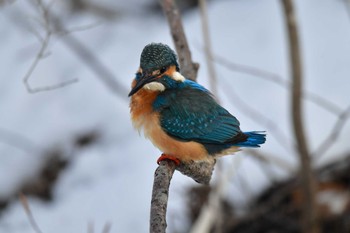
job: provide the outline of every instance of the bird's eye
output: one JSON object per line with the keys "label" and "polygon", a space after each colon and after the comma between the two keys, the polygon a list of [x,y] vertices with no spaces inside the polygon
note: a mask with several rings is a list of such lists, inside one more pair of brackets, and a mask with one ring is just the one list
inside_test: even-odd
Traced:
{"label": "bird's eye", "polygon": [[142,77],[142,73],[141,72],[137,72],[136,75],[136,80],[138,80]]}
{"label": "bird's eye", "polygon": [[160,73],[164,73],[167,69],[166,67],[162,67],[160,70]]}

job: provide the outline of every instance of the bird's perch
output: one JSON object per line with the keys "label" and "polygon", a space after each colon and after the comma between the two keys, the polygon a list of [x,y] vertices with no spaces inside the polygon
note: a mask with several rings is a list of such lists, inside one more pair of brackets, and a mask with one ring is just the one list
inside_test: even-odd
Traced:
{"label": "bird's perch", "polygon": [[161,233],[165,232],[167,226],[166,219],[166,215],[168,198],[170,182],[176,167],[175,163],[170,160],[164,160],[160,162],[159,166],[156,170],[154,176],[154,181],[152,195],[151,208],[150,217],[151,215],[150,224],[150,232],[155,233]]}
{"label": "bird's perch", "polygon": [[[150,233],[165,233],[167,225],[166,220],[166,215],[168,198],[170,182],[175,169],[192,178],[199,183],[208,184],[211,178],[212,173],[215,163],[214,158],[212,161],[199,163],[195,162],[183,163],[176,167],[175,163],[170,160],[164,160],[160,162],[159,166],[155,171],[150,214]],[[159,0],[168,21],[178,56],[181,69],[183,74],[188,78],[195,81],[196,80],[199,64],[192,61],[191,54],[186,38],[179,12],[173,0]]]}
{"label": "bird's perch", "polygon": [[170,182],[175,170],[177,170],[186,175],[192,178],[197,182],[203,184],[209,184],[212,174],[215,163],[214,159],[211,161],[181,163],[180,165],[176,166],[175,162],[171,160],[162,160],[159,165],[155,172],[154,176],[154,180],[152,194],[150,217],[150,233],[164,233],[166,229],[167,225],[166,220],[166,215],[169,192]]}

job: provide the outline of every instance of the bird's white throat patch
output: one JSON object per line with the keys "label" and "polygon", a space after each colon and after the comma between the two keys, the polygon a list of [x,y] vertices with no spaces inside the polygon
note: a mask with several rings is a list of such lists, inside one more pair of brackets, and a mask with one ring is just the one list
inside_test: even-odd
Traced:
{"label": "bird's white throat patch", "polygon": [[185,81],[185,77],[180,73],[178,72],[174,72],[172,75],[172,77],[174,80],[184,82]]}
{"label": "bird's white throat patch", "polygon": [[147,90],[156,91],[161,91],[161,92],[165,90],[165,86],[162,84],[158,82],[149,82],[151,83],[147,83],[146,86],[145,84],[143,88]]}

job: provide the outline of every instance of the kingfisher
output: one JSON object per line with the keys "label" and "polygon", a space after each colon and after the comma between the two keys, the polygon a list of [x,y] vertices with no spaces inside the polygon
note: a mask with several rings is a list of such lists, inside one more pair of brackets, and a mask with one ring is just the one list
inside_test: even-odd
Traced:
{"label": "kingfisher", "polygon": [[132,82],[131,89],[129,94],[131,118],[135,128],[144,132],[145,136],[151,140],[153,144],[163,152],[157,162],[168,159],[174,161],[176,165],[192,161],[206,161],[237,152],[242,147],[258,147],[266,141],[266,132],[260,131],[241,132],[239,121],[216,101],[213,95],[206,88],[195,82],[185,78],[181,73],[176,54],[169,46],[161,43],[152,43],[145,46],[140,56],[140,65]]}

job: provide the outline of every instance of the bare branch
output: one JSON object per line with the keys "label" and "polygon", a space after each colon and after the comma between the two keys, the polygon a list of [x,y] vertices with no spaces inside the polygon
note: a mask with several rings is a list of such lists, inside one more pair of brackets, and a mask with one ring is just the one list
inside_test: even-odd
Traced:
{"label": "bare branch", "polygon": [[301,164],[301,184],[303,192],[304,201],[303,218],[303,232],[308,233],[315,233],[320,232],[317,216],[316,199],[316,185],[311,163],[312,163],[304,130],[302,115],[302,96],[303,84],[301,54],[299,44],[298,28],[297,23],[296,16],[294,12],[294,7],[293,0],[282,0],[282,2],[289,41],[289,49],[290,55],[292,76],[291,95],[291,110],[294,134],[297,146],[298,153]]}
{"label": "bare branch", "polygon": [[263,114],[249,105],[243,101],[239,95],[235,92],[233,87],[232,87],[231,83],[227,82],[226,83],[224,79],[221,79],[221,82],[225,82],[221,87],[227,96],[229,96],[232,101],[233,102],[234,102],[236,106],[250,118],[254,121],[260,124],[264,125],[268,128],[270,132],[272,132],[271,136],[275,138],[275,139],[283,148],[287,148],[289,150],[292,146],[289,139],[278,126],[274,121]]}
{"label": "bare branch", "polygon": [[92,24],[78,26],[72,27],[68,29],[64,29],[64,31],[57,31],[56,34],[63,36],[69,35],[69,34],[77,32],[80,32],[92,29],[100,25],[99,21],[94,23],[90,23]]}
{"label": "bare branch", "polygon": [[177,165],[176,170],[180,171],[183,174],[190,177],[198,183],[208,185],[211,179],[213,170],[216,163],[215,159],[211,160],[205,161],[195,161],[197,162],[192,161],[184,163],[182,162],[178,167]]}
{"label": "bare branch", "polygon": [[42,22],[44,30],[45,30],[45,34],[44,38],[41,37],[39,33],[38,33],[34,30],[33,32],[36,36],[41,42],[41,46],[34,60],[28,70],[23,79],[23,82],[26,88],[29,93],[35,93],[39,92],[52,90],[66,86],[77,82],[79,80],[75,79],[74,79],[54,85],[42,87],[38,87],[34,88],[30,85],[29,81],[32,74],[35,69],[38,65],[39,61],[45,58],[47,55],[46,51],[53,33],[51,29],[51,27],[49,19],[49,6],[47,6],[41,1],[43,0],[36,0],[36,4],[41,14],[43,22]]}
{"label": "bare branch", "polygon": [[[291,86],[291,82],[282,78],[281,76],[272,72],[260,69],[255,67],[242,64],[235,63],[228,60],[216,54],[213,59],[217,63],[225,67],[230,70],[247,74],[264,79],[265,80],[276,84],[284,88],[289,89]],[[316,105],[321,107],[331,113],[337,115],[343,111],[342,108],[325,98],[315,93],[308,91],[304,91],[303,96],[308,100]]]}
{"label": "bare branch", "polygon": [[102,233],[109,233],[111,229],[112,225],[110,222],[106,222],[102,231]]}
{"label": "bare branch", "polygon": [[[55,89],[63,87],[74,83],[78,81],[76,78],[65,82],[50,86],[37,88],[31,88],[29,84],[29,80],[39,61],[45,57],[47,48],[49,44],[50,39],[53,35],[62,36],[62,40],[67,47],[73,52],[85,63],[87,67],[91,69],[113,93],[121,97],[126,100],[126,98],[128,91],[117,80],[113,74],[96,56],[93,52],[92,52],[78,40],[73,37],[74,36],[69,35],[72,31],[66,30],[59,18],[55,16],[53,12],[49,8],[50,5],[44,6],[41,0],[36,0],[39,9],[42,13],[43,23],[42,23],[46,33],[44,38],[42,40],[43,42],[39,51],[29,70],[23,80],[27,89],[30,93]],[[88,25],[88,26],[77,28],[73,28],[73,31],[85,30],[96,25]],[[40,40],[41,37],[36,34],[36,37]],[[50,3],[53,4],[54,0]]]}
{"label": "bare branch", "polygon": [[150,233],[165,233],[167,225],[166,220],[166,215],[168,199],[170,182],[176,167],[175,162],[168,160],[162,160],[159,165],[155,172],[154,179],[152,194],[151,206],[150,217]]}
{"label": "bare branch", "polygon": [[204,43],[204,47],[206,60],[206,64],[208,71],[210,88],[213,94],[218,97],[217,88],[217,78],[215,70],[215,67],[213,63],[213,58],[212,47],[210,38],[209,27],[208,17],[207,6],[206,0],[199,0],[200,11],[201,15],[202,28]]}
{"label": "bare branch", "polygon": [[199,64],[192,61],[191,54],[184,31],[180,14],[173,0],[159,0],[159,1],[166,16],[168,21],[173,39],[176,49],[178,56],[181,69],[184,76],[192,80],[196,80],[198,68],[199,68]]}
{"label": "bare branch", "polygon": [[220,203],[226,192],[228,185],[229,181],[233,176],[239,165],[241,160],[235,161],[241,157],[233,157],[232,162],[233,164],[226,169],[225,173],[220,176],[220,180],[218,180],[216,188],[210,192],[209,197],[208,203],[204,207],[195,223],[194,223],[190,233],[206,233],[210,232],[211,228],[215,223],[215,219],[217,219],[220,212]]}
{"label": "bare branch", "polygon": [[[199,182],[205,183],[209,183],[215,162],[215,160],[210,163],[205,164],[191,163],[181,163],[177,168],[173,161],[167,160],[161,161],[159,166],[156,170],[155,175],[152,194],[150,228],[150,232],[165,233],[167,225],[166,220],[166,214],[168,197],[170,182],[175,169],[177,169],[184,174],[191,177]],[[182,72],[188,79],[196,80],[197,73],[199,66],[199,64],[192,62],[191,55],[185,35],[179,13],[177,8],[172,0],[159,0],[164,12],[167,17],[171,32],[176,48]]]}
{"label": "bare branch", "polygon": [[[128,91],[118,80],[109,68],[104,65],[101,61],[89,48],[85,46],[77,39],[71,35],[63,36],[62,40],[66,46],[80,58],[82,62],[84,62],[88,68],[90,68],[96,75],[113,93],[126,100],[127,95]],[[53,23],[56,30],[61,32],[68,31],[64,27],[59,18],[55,16],[51,12],[51,19]]]}
{"label": "bare branch", "polygon": [[31,211],[28,201],[26,197],[23,193],[20,193],[19,196],[19,198],[23,208],[24,209],[29,221],[32,228],[36,233],[42,233],[42,232],[39,227],[35,220],[35,219]]}
{"label": "bare branch", "polygon": [[255,158],[261,161],[269,164],[274,165],[279,168],[283,170],[289,172],[287,173],[293,174],[295,171],[295,169],[287,162],[281,158],[277,156],[273,156],[267,155],[260,151],[261,150],[247,149],[246,152],[254,158]]}
{"label": "bare branch", "polygon": [[349,118],[350,116],[350,106],[348,106],[348,108],[344,110],[341,114],[338,115],[338,118],[335,123],[332,130],[331,131],[328,136],[324,141],[322,141],[318,148],[311,154],[315,157],[316,155],[319,158],[327,152],[336,141],[338,138],[343,129],[345,124]]}

